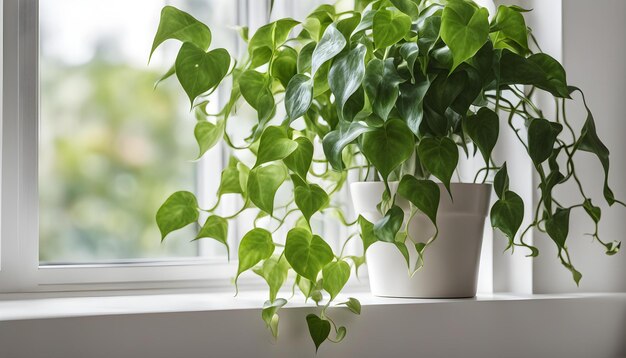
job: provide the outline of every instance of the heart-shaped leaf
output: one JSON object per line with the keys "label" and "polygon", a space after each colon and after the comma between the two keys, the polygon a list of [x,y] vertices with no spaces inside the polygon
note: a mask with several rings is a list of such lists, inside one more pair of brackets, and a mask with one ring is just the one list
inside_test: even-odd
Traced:
{"label": "heart-shaped leaf", "polygon": [[156,218],[157,224],[161,233],[161,240],[164,240],[167,235],[171,232],[182,228],[197,221],[199,216],[198,209],[198,204],[195,195],[187,191],[178,191],[170,196],[157,211]]}
{"label": "heart-shaped leaf", "polygon": [[192,43],[187,42],[183,44],[177,56],[175,63],[177,78],[188,96],[192,105],[196,97],[216,87],[226,75],[230,66],[230,55],[225,49],[221,48],[206,52]]}
{"label": "heart-shaped leaf", "polygon": [[238,251],[238,267],[237,274],[235,278],[235,284],[241,273],[242,273],[256,265],[262,260],[264,260],[270,257],[274,251],[275,248],[270,231],[260,228],[255,228],[248,232],[241,240]]}
{"label": "heart-shaped leaf", "polygon": [[566,98],[570,98],[570,92],[567,86],[565,71],[562,66],[558,61],[546,54],[542,53],[534,54],[527,58],[518,55],[506,49],[501,52],[499,71],[501,85],[509,85],[513,84],[524,85],[533,85],[539,88],[547,91],[557,97]]}
{"label": "heart-shaped leaf", "polygon": [[522,223],[524,214],[524,204],[522,199],[514,192],[510,191],[506,191],[501,199],[497,200],[492,207],[490,212],[491,224],[493,227],[498,229],[508,237],[510,246],[512,245],[514,238]]}
{"label": "heart-shaped leaf", "polygon": [[314,76],[317,71],[324,63],[333,58],[341,52],[346,45],[346,40],[343,35],[334,25],[330,25],[326,29],[319,42],[313,51],[311,61],[311,75]]}
{"label": "heart-shaped leaf", "polygon": [[350,276],[350,266],[344,261],[336,261],[328,264],[324,267],[322,271],[323,281],[323,287],[330,295],[332,301],[343,288],[348,281]]}
{"label": "heart-shaped leaf", "polygon": [[440,34],[442,39],[451,50],[453,58],[453,65],[451,71],[455,69],[458,65],[475,55],[478,51],[488,39],[489,31],[488,10],[485,8],[480,8],[469,2],[462,0],[448,1],[442,13]]}
{"label": "heart-shaped leaf", "polygon": [[419,13],[418,7],[416,2],[412,0],[391,0],[391,2],[397,9],[413,18],[413,19],[417,18],[417,17]]}
{"label": "heart-shaped leaf", "polygon": [[330,132],[323,138],[323,147],[325,155],[328,161],[335,170],[342,170],[344,166],[342,159],[342,152],[345,147],[354,141],[360,136],[365,133],[376,130],[376,128],[370,127],[363,122],[352,122],[348,124],[340,126],[340,128]]}
{"label": "heart-shaped leaf", "polygon": [[372,106],[373,112],[385,121],[394,106],[398,97],[399,91],[399,84],[405,80],[397,73],[393,58],[382,60],[374,58],[368,63],[363,80],[363,86]]}
{"label": "heart-shaped leaf", "polygon": [[346,302],[339,303],[338,305],[346,305],[349,310],[358,315],[360,315],[361,311],[361,304],[359,300],[355,298],[350,297]]}
{"label": "heart-shaped leaf", "polygon": [[562,131],[562,125],[545,120],[547,119],[538,118],[531,121],[528,128],[528,152],[535,165],[539,165],[549,158],[553,151],[558,134]]}
{"label": "heart-shaped leaf", "polygon": [[401,118],[405,121],[410,130],[417,136],[420,136],[420,127],[423,117],[423,100],[430,86],[430,80],[423,77],[417,76],[415,83],[413,84],[406,82],[400,85],[400,95],[396,103],[397,108]]}
{"label": "heart-shaped leaf", "polygon": [[493,48],[506,48],[520,55],[525,55],[528,51],[528,36],[527,27],[523,15],[518,11],[507,6],[501,5],[498,8],[496,15],[491,26],[491,32],[490,36],[493,43]]}
{"label": "heart-shaped leaf", "polygon": [[373,244],[378,241],[377,237],[374,233],[374,224],[370,222],[359,214],[358,221],[360,228],[360,232],[363,244],[363,253],[365,254],[368,248]]}
{"label": "heart-shaped leaf", "polygon": [[305,137],[299,137],[294,140],[298,146],[291,154],[283,159],[283,161],[288,168],[299,176],[302,180],[306,181],[306,177],[311,164],[314,150],[313,145],[309,139]]}
{"label": "heart-shaped leaf", "polygon": [[564,249],[569,230],[569,226],[570,208],[557,208],[555,213],[545,221],[545,227],[546,231],[552,240],[556,243],[559,248]]}
{"label": "heart-shaped leaf", "polygon": [[440,199],[440,193],[439,186],[430,180],[424,179],[418,179],[410,175],[405,175],[401,180],[398,187],[398,194],[408,200],[430,219],[433,224],[437,227],[437,222],[436,218]]}
{"label": "heart-shaped leaf", "polygon": [[294,141],[290,139],[286,129],[284,127],[270,126],[265,129],[261,135],[260,140],[255,167],[268,162],[284,159],[292,153],[298,148],[298,144]]}
{"label": "heart-shaped leaf", "polygon": [[421,140],[418,146],[418,155],[421,162],[425,168],[443,183],[450,193],[450,181],[458,162],[458,150],[456,144],[450,139],[446,137],[438,138],[429,137]]}
{"label": "heart-shaped leaf", "polygon": [[495,175],[493,184],[494,190],[499,198],[502,199],[504,195],[509,189],[509,179],[508,175],[506,161]]}
{"label": "heart-shaped leaf", "polygon": [[287,304],[287,300],[280,298],[279,299],[267,301],[264,303],[262,311],[262,317],[267,326],[271,331],[274,338],[278,338],[278,325],[279,319],[278,312],[280,308]]}
{"label": "heart-shaped leaf", "polygon": [[213,215],[208,217],[194,240],[205,238],[211,238],[216,240],[226,246],[228,256],[229,256],[228,233],[228,221],[222,217],[215,215]]}
{"label": "heart-shaped leaf", "polygon": [[229,163],[227,167],[223,170],[221,176],[220,185],[218,189],[218,195],[220,196],[224,194],[234,193],[237,194],[243,194],[242,186],[240,185],[239,170],[237,169],[237,165],[239,162],[235,157],[231,156],[229,159]]}
{"label": "heart-shaped leaf", "polygon": [[373,232],[377,239],[381,241],[392,243],[396,242],[396,236],[400,229],[404,219],[404,212],[399,206],[393,205],[387,212],[384,217],[375,224],[373,228]]}
{"label": "heart-shaped leaf", "polygon": [[362,152],[380,173],[385,180],[392,171],[405,161],[410,158],[414,150],[415,143],[414,136],[405,123],[399,119],[389,119],[383,126],[363,135],[362,144]]}
{"label": "heart-shaped leaf", "polygon": [[468,116],[464,122],[465,133],[469,136],[479,149],[486,164],[490,162],[489,161],[492,151],[496,144],[499,133],[499,119],[497,114],[487,107],[483,107],[474,115]]}
{"label": "heart-shaped leaf", "polygon": [[223,120],[218,120],[216,124],[206,121],[198,121],[194,129],[194,135],[198,144],[199,148],[199,153],[197,159],[201,158],[206,152],[213,147],[222,139],[225,125],[225,121]]}
{"label": "heart-shaped leaf", "polygon": [[309,332],[314,343],[316,348],[316,353],[320,346],[328,337],[331,329],[331,325],[329,321],[322,319],[314,314],[310,314],[306,316]]}
{"label": "heart-shaped leaf", "polygon": [[285,96],[285,105],[288,116],[292,121],[300,117],[306,113],[310,106],[313,98],[313,81],[306,75],[302,74],[298,74],[292,77],[287,86]]}
{"label": "heart-shaped leaf", "polygon": [[160,22],[155,36],[153,42],[150,54],[150,58],[156,49],[165,41],[169,39],[176,39],[184,43],[191,43],[205,52],[209,47],[211,42],[211,34],[210,30],[206,25],[199,21],[189,14],[174,7],[170,6],[164,6],[161,12]]}
{"label": "heart-shaped leaf", "polygon": [[365,72],[365,65],[364,61],[367,50],[364,45],[358,44],[355,48],[336,58],[333,62],[328,75],[328,81],[331,91],[335,97],[337,108],[341,117],[343,117],[343,109],[345,104],[350,97],[361,85]]}
{"label": "heart-shaped leaf", "polygon": [[283,88],[287,88],[288,84],[293,77],[297,74],[297,61],[298,53],[293,49],[291,47],[283,46],[276,54],[272,64],[271,73],[272,77],[279,80]]}
{"label": "heart-shaped leaf", "polygon": [[408,34],[411,26],[411,18],[408,16],[400,12],[382,9],[376,12],[373,19],[373,38],[376,49],[382,49],[393,45],[398,42]]}
{"label": "heart-shaped leaf", "polygon": [[331,248],[322,238],[316,235],[312,235],[310,231],[300,228],[294,228],[288,232],[285,244],[285,256],[287,260],[296,273],[313,282],[316,282],[318,274],[326,264],[332,261],[334,256]]}
{"label": "heart-shaped leaf", "polygon": [[304,183],[304,185],[299,185],[294,188],[294,196],[295,202],[298,208],[302,213],[306,220],[309,221],[312,215],[329,204],[329,199],[328,195],[318,184],[308,184]]}
{"label": "heart-shaped leaf", "polygon": [[249,198],[257,207],[270,215],[274,214],[273,213],[275,193],[287,177],[287,172],[282,165],[271,164],[266,166],[258,167],[250,171],[247,181],[247,193]]}
{"label": "heart-shaped leaf", "polygon": [[288,275],[288,271],[290,267],[283,255],[271,257],[264,261],[262,266],[257,273],[265,280],[269,288],[270,300],[275,301],[278,292],[286,280]]}

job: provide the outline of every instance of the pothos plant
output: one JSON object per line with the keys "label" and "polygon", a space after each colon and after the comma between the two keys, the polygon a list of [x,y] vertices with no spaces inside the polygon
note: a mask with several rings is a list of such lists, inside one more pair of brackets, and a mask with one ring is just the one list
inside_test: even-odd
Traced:
{"label": "pothos plant", "polygon": [[[301,22],[285,17],[262,26],[250,37],[246,27],[239,30],[248,50],[238,62],[224,48],[211,48],[211,29],[190,15],[171,6],[163,8],[151,53],[170,38],[183,42],[172,67],[161,80],[175,75],[188,97],[197,120],[194,132],[201,156],[220,141],[230,148],[230,160],[222,173],[215,206],[201,209],[193,193],[180,190],[169,197],[155,215],[163,239],[171,232],[194,223],[206,214],[196,239],[212,238],[227,246],[228,221],[246,210],[258,210],[254,228],[242,236],[238,249],[238,267],[234,281],[249,269],[266,280],[270,294],[261,316],[275,337],[278,333],[278,310],[288,302],[278,294],[288,281],[321,308],[319,314],[308,314],[306,321],[316,349],[326,340],[337,342],[345,337],[347,328],[337,325],[326,312],[365,258],[334,251],[316,229],[313,217],[322,214],[334,215],[341,224],[361,229],[343,240],[361,237],[364,250],[377,241],[396,245],[413,271],[422,264],[409,262],[407,245],[414,245],[421,258],[436,235],[427,242],[414,242],[403,226],[406,217],[421,211],[435,226],[440,194],[435,178],[450,192],[450,182],[461,155],[474,156],[479,153],[486,166],[476,174],[476,182],[492,177],[497,199],[491,209],[491,224],[508,238],[508,248],[525,247],[531,256],[538,256],[538,249],[524,241],[525,234],[533,228],[548,234],[558,249],[558,257],[577,283],[582,277],[572,264],[567,246],[570,211],[583,210],[596,228],[592,235],[611,256],[619,250],[620,242],[602,242],[597,234],[601,211],[587,194],[577,176],[574,156],[583,151],[597,156],[604,170],[603,196],[610,206],[618,202],[608,184],[609,152],[596,133],[595,121],[589,109],[582,129],[576,130],[565,115],[565,104],[576,94],[587,108],[582,91],[567,84],[564,68],[548,54],[532,51],[528,41],[535,41],[522,16],[527,10],[514,6],[500,6],[491,21],[487,10],[467,0],[449,0],[444,4],[423,0],[356,0],[353,9],[340,11],[333,5],[321,5]],[[501,127],[513,131],[531,159],[539,179],[540,197],[535,208],[526,208],[522,198],[510,189],[506,163],[495,163],[491,156]],[[379,206],[383,219],[372,224],[362,217],[349,223],[335,198],[352,171],[362,180],[381,180],[387,185]],[[573,206],[564,205],[553,196],[554,188],[572,180],[578,186],[580,199]],[[228,194],[242,197],[241,209],[225,217],[216,214],[221,197]],[[539,90],[553,96],[556,107],[555,115],[547,116],[532,99]],[[218,88],[231,92],[218,113],[207,113],[207,105]],[[290,202],[277,208],[273,203],[280,186],[291,188]],[[237,113],[250,106],[257,114],[251,127]],[[412,203],[410,214],[394,204],[398,194]],[[351,298],[338,304],[360,314],[359,300]],[[519,235],[525,210],[533,210],[533,221]],[[282,225],[292,226],[284,238],[276,234]],[[388,182],[400,181],[396,195],[390,192]],[[263,227],[257,223],[264,220],[272,225]],[[245,139],[233,138],[243,132]]]}

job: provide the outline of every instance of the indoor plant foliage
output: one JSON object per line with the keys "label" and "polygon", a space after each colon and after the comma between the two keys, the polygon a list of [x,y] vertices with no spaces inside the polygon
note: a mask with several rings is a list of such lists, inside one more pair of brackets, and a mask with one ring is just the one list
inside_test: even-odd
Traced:
{"label": "indoor plant foliage", "polygon": [[[287,18],[268,23],[249,36],[246,28],[240,29],[248,50],[238,63],[225,49],[212,49],[210,29],[188,14],[169,6],[164,8],[152,51],[169,38],[182,41],[174,66],[162,79],[175,75],[188,96],[198,119],[195,132],[201,155],[222,140],[231,150],[230,162],[221,175],[217,204],[212,208],[199,208],[194,194],[180,191],[170,196],[156,214],[162,236],[199,220],[201,211],[208,214],[196,238],[211,238],[227,245],[228,220],[247,210],[258,209],[257,219],[270,219],[271,229],[256,226],[240,239],[237,276],[250,269],[265,279],[270,295],[261,315],[275,336],[278,331],[278,311],[287,301],[278,294],[287,281],[322,308],[319,314],[305,317],[316,348],[327,339],[340,342],[347,330],[329,318],[327,310],[365,258],[334,252],[311,224],[313,216],[325,213],[336,215],[341,224],[361,229],[359,235],[346,236],[345,241],[361,237],[364,249],[379,241],[398,247],[411,271],[419,269],[422,262],[410,262],[406,245],[412,245],[422,258],[437,235],[424,242],[414,242],[405,229],[405,213],[395,202],[398,195],[411,202],[411,215],[421,212],[436,226],[441,182],[448,191],[460,155],[480,155],[486,164],[475,179],[482,183],[491,176],[497,199],[491,209],[491,224],[509,238],[508,248],[524,247],[534,257],[539,251],[524,241],[524,233],[533,228],[548,234],[558,249],[558,257],[577,283],[582,277],[570,261],[567,243],[570,210],[584,210],[595,227],[593,235],[610,256],[618,251],[621,243],[600,241],[597,229],[601,214],[577,178],[573,157],[581,151],[596,155],[604,170],[603,195],[608,204],[618,203],[608,185],[609,152],[597,135],[591,111],[580,129],[570,126],[563,107],[576,94],[584,103],[580,90],[567,84],[563,67],[547,54],[532,52],[529,45],[530,34],[523,17],[525,10],[515,6],[500,6],[490,21],[487,10],[470,1],[450,0],[443,4],[421,0],[356,1],[355,10],[339,12],[334,5],[322,5],[301,22]],[[540,181],[537,207],[526,207],[521,197],[509,189],[506,163],[494,163],[491,155],[501,130],[513,130],[530,157]],[[380,180],[387,186],[378,207],[383,219],[371,223],[362,217],[347,223],[341,207],[331,199],[345,184],[350,171],[358,173],[360,180]],[[572,180],[581,193],[576,205],[565,206],[552,196],[555,187]],[[215,213],[220,199],[225,193],[242,197],[241,210],[224,218]],[[209,97],[222,83],[227,85],[231,95],[218,113],[206,113]],[[548,119],[532,100],[536,89],[553,95],[557,113]],[[246,127],[234,113],[246,105],[258,113],[254,126]],[[293,188],[289,204],[275,208],[274,199],[281,184]],[[361,305],[353,298],[341,303],[358,315]],[[521,229],[524,210],[532,210],[533,219],[529,226]],[[292,226],[285,238],[274,233],[282,225]],[[233,133],[248,130],[244,140],[235,139]],[[388,183],[399,180],[397,193],[392,192]]]}

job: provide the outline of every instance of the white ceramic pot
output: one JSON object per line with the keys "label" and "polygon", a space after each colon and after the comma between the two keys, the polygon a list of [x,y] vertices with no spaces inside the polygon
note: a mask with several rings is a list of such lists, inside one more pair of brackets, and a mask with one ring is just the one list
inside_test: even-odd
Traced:
{"label": "white ceramic pot", "polygon": [[[484,224],[489,208],[491,184],[452,183],[453,202],[444,186],[440,183],[441,198],[437,218],[439,233],[438,237],[426,250],[424,256],[424,266],[410,278],[405,260],[394,245],[383,242],[378,242],[369,247],[366,256],[370,285],[373,294],[379,296],[423,298],[451,298],[474,297],[476,293],[478,271]],[[381,199],[384,188],[383,182],[359,182],[350,184],[355,211],[371,222],[376,222],[382,218],[376,207]],[[435,228],[426,216],[420,213],[413,217],[408,227],[410,236],[416,241],[425,242],[434,234]],[[404,220],[408,220],[409,202],[399,197],[395,201],[407,214]],[[417,261],[417,253],[413,245],[408,245],[412,265]],[[397,188],[397,183],[389,183],[393,193]]]}

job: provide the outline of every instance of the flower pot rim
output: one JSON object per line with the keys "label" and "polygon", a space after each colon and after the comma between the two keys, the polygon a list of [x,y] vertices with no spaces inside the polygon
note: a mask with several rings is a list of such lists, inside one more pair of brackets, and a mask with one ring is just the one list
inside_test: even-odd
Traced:
{"label": "flower pot rim", "polygon": [[[450,184],[451,187],[458,187],[465,186],[469,187],[473,186],[478,187],[483,187],[487,186],[490,187],[494,184],[490,183],[471,183],[455,182]],[[358,181],[350,183],[351,187],[353,185],[359,185],[359,186],[363,185],[374,184],[384,184],[384,182],[382,181]],[[400,182],[398,181],[389,181],[389,184],[396,185]],[[443,186],[443,183],[435,183],[441,186]]]}

